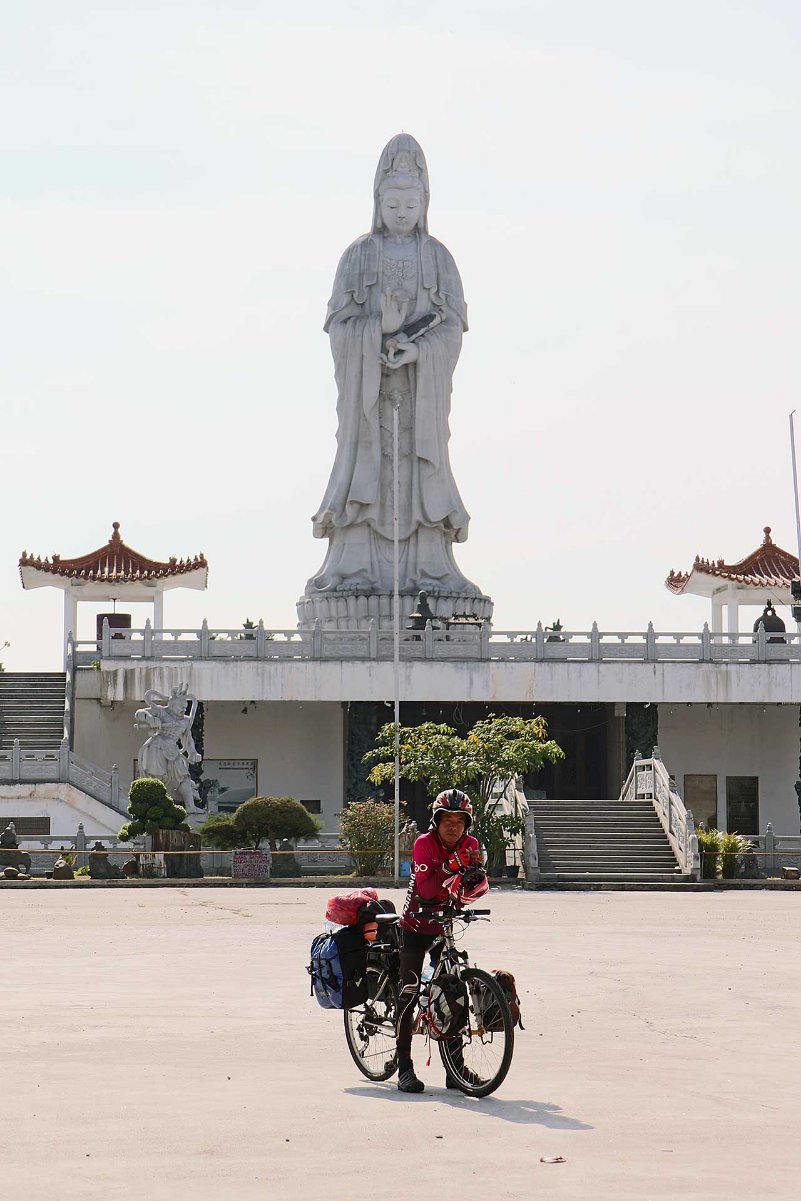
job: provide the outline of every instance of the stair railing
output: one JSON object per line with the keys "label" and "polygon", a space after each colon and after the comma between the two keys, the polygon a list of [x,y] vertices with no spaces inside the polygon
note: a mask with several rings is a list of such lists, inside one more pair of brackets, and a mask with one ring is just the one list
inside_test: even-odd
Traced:
{"label": "stair railing", "polygon": [[686,808],[674,781],[665,768],[658,747],[653,747],[652,757],[645,759],[637,751],[629,774],[621,790],[620,799],[625,801],[644,800],[651,801],[683,873],[696,880],[700,878],[700,860],[698,844],[692,812]]}
{"label": "stair railing", "polygon": [[115,763],[110,773],[82,759],[69,749],[69,740],[65,736],[58,749],[52,750],[31,750],[21,747],[19,739],[15,739],[10,750],[0,751],[0,784],[13,783],[69,783],[92,798],[124,815],[126,811],[120,795],[119,769]]}
{"label": "stair railing", "polygon": [[68,634],[65,662],[65,709],[64,714],[63,737],[71,748],[74,744],[74,723],[73,718],[75,690],[75,651],[73,634],[70,630]]}

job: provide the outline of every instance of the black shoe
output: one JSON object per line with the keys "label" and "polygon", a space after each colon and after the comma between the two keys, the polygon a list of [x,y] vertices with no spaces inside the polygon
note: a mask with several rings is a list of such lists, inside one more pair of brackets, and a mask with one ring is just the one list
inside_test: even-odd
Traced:
{"label": "black shoe", "polygon": [[397,1085],[399,1091],[410,1093],[420,1093],[424,1092],[425,1087],[423,1083],[416,1075],[413,1066],[410,1065],[400,1072]]}
{"label": "black shoe", "polygon": [[480,1087],[484,1082],[482,1079],[469,1069],[463,1068],[461,1074],[461,1083],[447,1071],[445,1083],[447,1089],[460,1089],[463,1083],[469,1087]]}

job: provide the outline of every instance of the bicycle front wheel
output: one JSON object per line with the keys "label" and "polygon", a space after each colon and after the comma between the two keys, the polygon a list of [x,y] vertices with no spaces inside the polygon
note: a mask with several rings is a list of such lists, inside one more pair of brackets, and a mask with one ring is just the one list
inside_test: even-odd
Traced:
{"label": "bicycle front wheel", "polygon": [[479,969],[471,968],[461,971],[461,978],[467,989],[468,1009],[464,1028],[457,1036],[441,1040],[439,1044],[440,1056],[447,1072],[466,1095],[484,1097],[495,1091],[504,1080],[511,1064],[514,1046],[514,1030],[506,998],[500,986],[492,976]]}
{"label": "bicycle front wheel", "polygon": [[350,1053],[360,1071],[370,1080],[379,1081],[390,1079],[397,1069],[396,1027],[398,1002],[396,986],[385,971],[368,970],[368,999],[364,1004],[344,1012],[345,1037]]}

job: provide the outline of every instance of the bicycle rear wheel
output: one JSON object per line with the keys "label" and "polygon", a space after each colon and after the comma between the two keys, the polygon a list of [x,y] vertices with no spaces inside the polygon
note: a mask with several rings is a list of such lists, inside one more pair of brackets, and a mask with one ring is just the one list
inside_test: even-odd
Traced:
{"label": "bicycle rear wheel", "polygon": [[346,1041],[351,1055],[360,1071],[370,1080],[379,1081],[390,1079],[397,1069],[396,1025],[397,1019],[397,990],[393,981],[385,971],[372,970],[368,968],[368,999],[364,1004],[344,1012],[344,1021]]}
{"label": "bicycle rear wheel", "polygon": [[467,1096],[484,1097],[496,1090],[505,1078],[511,1064],[514,1046],[514,1030],[505,995],[495,979],[480,969],[471,968],[461,971],[461,979],[467,987],[468,1009],[465,1027],[459,1035],[439,1041],[440,1056],[447,1072]]}

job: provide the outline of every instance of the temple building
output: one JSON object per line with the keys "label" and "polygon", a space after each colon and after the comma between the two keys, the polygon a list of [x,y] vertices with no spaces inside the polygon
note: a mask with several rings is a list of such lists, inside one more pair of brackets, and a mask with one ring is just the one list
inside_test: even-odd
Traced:
{"label": "temple building", "polygon": [[[529,848],[541,834],[557,876],[558,843],[576,841],[568,820],[579,813],[589,832],[601,812],[611,828],[653,807],[668,845],[641,867],[648,879],[672,869],[689,879],[698,871],[694,822],[749,836],[799,835],[799,707],[801,703],[801,635],[776,612],[799,600],[799,560],[773,543],[768,525],[759,548],[737,562],[696,558],[690,571],[666,577],[671,593],[708,596],[711,620],[694,633],[670,631],[619,632],[544,626],[506,633],[489,594],[462,573],[455,550],[467,539],[470,520],[450,465],[451,386],[467,325],[467,304],[455,259],[428,230],[430,187],[426,157],[415,139],[403,132],[384,146],[365,206],[372,205],[372,225],[341,256],[324,322],[334,358],[338,428],[331,473],[311,530],[325,546],[297,604],[297,624],[268,631],[261,621],[235,630],[165,626],[163,599],[166,590],[208,587],[207,560],[145,557],[124,544],[117,521],[107,545],[78,558],[20,558],[22,587],[58,587],[64,592],[64,671],[46,676],[0,675],[0,817],[33,822],[52,835],[70,835],[80,820],[87,835],[109,835],[122,824],[126,794],[141,762],[169,762],[194,824],[253,795],[293,795],[334,835],[343,805],[372,793],[362,758],[399,703],[401,725],[436,719],[465,732],[482,716],[504,713],[547,717],[550,734],[566,751],[565,761],[523,781],[531,818]],[[78,636],[77,606],[87,600],[114,603],[89,639]],[[637,824],[622,832],[610,879],[640,853]],[[116,605],[152,602],[153,618],[137,630]],[[404,784],[402,796],[419,825],[428,821],[426,796]],[[573,878],[586,878],[595,854],[590,837]],[[748,605],[762,611],[742,632],[739,609]]]}

